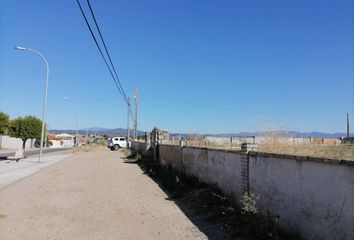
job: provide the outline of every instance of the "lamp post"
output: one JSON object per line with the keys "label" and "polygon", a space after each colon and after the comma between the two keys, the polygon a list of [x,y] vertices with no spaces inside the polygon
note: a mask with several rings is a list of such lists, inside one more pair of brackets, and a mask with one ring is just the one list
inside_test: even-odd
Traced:
{"label": "lamp post", "polygon": [[17,46],[16,45],[15,49],[21,51],[31,51],[39,55],[44,61],[46,65],[46,73],[45,92],[44,100],[43,104],[42,121],[41,138],[40,143],[39,162],[41,162],[41,160],[43,152],[43,147],[44,133],[45,123],[45,119],[47,104],[48,87],[49,73],[49,66],[47,61],[43,55],[41,53],[34,49]]}
{"label": "lamp post", "polygon": [[75,137],[75,141],[74,146],[77,145],[78,137],[78,119],[79,105],[77,101],[69,98],[70,97],[64,97],[64,100],[69,100],[73,101],[76,105],[76,128]]}

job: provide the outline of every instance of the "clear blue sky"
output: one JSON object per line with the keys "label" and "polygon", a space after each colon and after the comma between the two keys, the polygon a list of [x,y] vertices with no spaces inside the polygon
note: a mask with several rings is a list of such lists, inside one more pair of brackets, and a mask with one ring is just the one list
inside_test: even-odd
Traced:
{"label": "clear blue sky", "polygon": [[[354,119],[353,52],[353,2],[348,0],[310,0],[188,1],[90,0],[98,21],[126,92],[130,97],[134,96],[135,84],[138,80],[140,93],[139,130],[151,130],[154,126],[174,132],[199,133],[225,133],[260,130],[269,123],[290,130],[308,131],[345,132],[345,115],[348,111]],[[79,128],[97,126],[113,128],[126,127],[126,107],[118,94],[86,26],[75,0],[52,1],[28,0],[15,1],[3,0],[0,5],[0,110],[9,114],[11,118],[27,115],[41,116],[45,74],[44,62],[34,53],[14,51],[14,46],[18,45],[36,49],[45,55],[50,65],[48,118],[49,129],[75,128],[75,107],[73,102],[63,100],[64,95],[77,100],[80,108]],[[88,15],[86,1],[81,1]]]}

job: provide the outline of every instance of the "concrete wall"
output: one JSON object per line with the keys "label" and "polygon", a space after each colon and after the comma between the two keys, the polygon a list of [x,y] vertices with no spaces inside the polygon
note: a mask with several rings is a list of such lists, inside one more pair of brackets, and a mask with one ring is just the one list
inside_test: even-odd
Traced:
{"label": "concrete wall", "polygon": [[285,229],[298,232],[306,239],[354,239],[354,162],[341,162],[337,160],[327,160],[312,158],[305,159],[300,157],[297,159],[293,156],[289,157],[271,154],[255,154],[250,156],[249,161],[249,181],[250,193],[260,197],[259,203],[259,209],[266,215],[268,211],[272,216],[279,216],[279,224]]}
{"label": "concrete wall", "polygon": [[159,156],[160,162],[164,165],[170,165],[178,169],[182,168],[181,167],[181,147],[178,145],[160,145],[158,146],[159,150]]}
{"label": "concrete wall", "polygon": [[230,195],[239,200],[242,194],[241,191],[242,177],[237,171],[241,172],[241,163],[240,154],[225,150],[213,150],[205,148],[189,147],[182,147],[182,158],[183,170],[187,175],[194,176],[206,183],[218,186],[226,195]]}
{"label": "concrete wall", "polygon": [[140,152],[138,153],[145,155],[147,150],[147,146],[146,143],[138,141],[132,141],[131,144],[131,149],[136,152]]}
{"label": "concrete wall", "polygon": [[61,141],[59,140],[50,140],[51,143],[52,141],[52,146],[50,147],[57,148],[61,148],[62,146]]}
{"label": "concrete wall", "polygon": [[354,239],[354,161],[316,158],[287,155],[251,152],[247,155],[239,151],[233,151],[191,147],[183,147],[167,145],[159,145],[159,153],[160,161],[164,164],[168,164],[183,171],[187,175],[194,176],[207,183],[218,187],[227,195],[231,196],[237,203],[243,193],[244,177],[242,173],[244,169],[241,158],[248,159],[248,179],[247,183],[250,194],[259,195],[257,207],[265,216],[269,214],[273,217],[279,217],[278,224],[288,231],[294,231],[300,234],[305,239]]}
{"label": "concrete wall", "polygon": [[[19,138],[15,138],[5,135],[0,135],[0,149],[18,149],[22,148],[23,141]],[[25,148],[27,149],[29,148],[33,148],[34,146],[35,139],[28,139],[26,142]]]}
{"label": "concrete wall", "polygon": [[256,137],[255,136],[251,136],[249,137],[232,137],[232,144],[239,145],[241,145],[243,143],[255,143],[256,139],[255,141]]}
{"label": "concrete wall", "polygon": [[197,146],[220,145],[239,145],[243,143],[254,143],[259,145],[280,144],[294,145],[313,144],[324,144],[331,145],[340,144],[340,140],[332,138],[322,138],[300,137],[291,137],[273,136],[248,136],[226,137],[220,137],[210,136],[200,137],[199,139],[195,139],[189,140],[190,144],[189,145]]}

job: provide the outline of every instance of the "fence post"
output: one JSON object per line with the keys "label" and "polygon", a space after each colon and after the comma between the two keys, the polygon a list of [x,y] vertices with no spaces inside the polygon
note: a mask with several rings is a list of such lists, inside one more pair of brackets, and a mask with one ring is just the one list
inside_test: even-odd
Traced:
{"label": "fence post", "polygon": [[179,174],[181,175],[183,162],[183,148],[185,144],[184,140],[180,140],[179,142],[180,150],[180,160],[178,170],[179,170]]}

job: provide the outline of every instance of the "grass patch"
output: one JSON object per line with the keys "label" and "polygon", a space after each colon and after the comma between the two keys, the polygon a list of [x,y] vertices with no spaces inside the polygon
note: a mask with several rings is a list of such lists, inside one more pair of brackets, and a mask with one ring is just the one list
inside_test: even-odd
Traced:
{"label": "grass patch", "polygon": [[[263,152],[285,154],[298,155],[328,158],[345,159],[354,160],[354,144],[330,145],[320,145],[312,144],[294,145],[284,144],[278,143],[280,144],[269,144],[259,145],[258,150],[259,152]],[[221,145],[211,144],[199,145],[201,144],[188,144],[188,146],[203,147],[214,149],[239,150],[241,149],[239,145],[232,145],[232,147],[228,144]]]}
{"label": "grass patch", "polygon": [[72,147],[72,151],[75,153],[84,152],[93,152],[102,151],[106,151],[109,149],[105,146],[99,145],[84,145],[86,146],[81,146],[73,148]]}
{"label": "grass patch", "polygon": [[135,156],[135,154],[132,154],[132,152],[130,148],[123,148],[119,150],[127,157],[125,158],[134,158]]}
{"label": "grass patch", "polygon": [[305,145],[284,145],[278,144],[280,145],[270,145],[260,146],[257,151],[264,152],[277,153],[286,154],[301,155],[318,157],[329,158],[346,159],[350,159],[354,160],[354,145],[309,145],[311,144]]}

